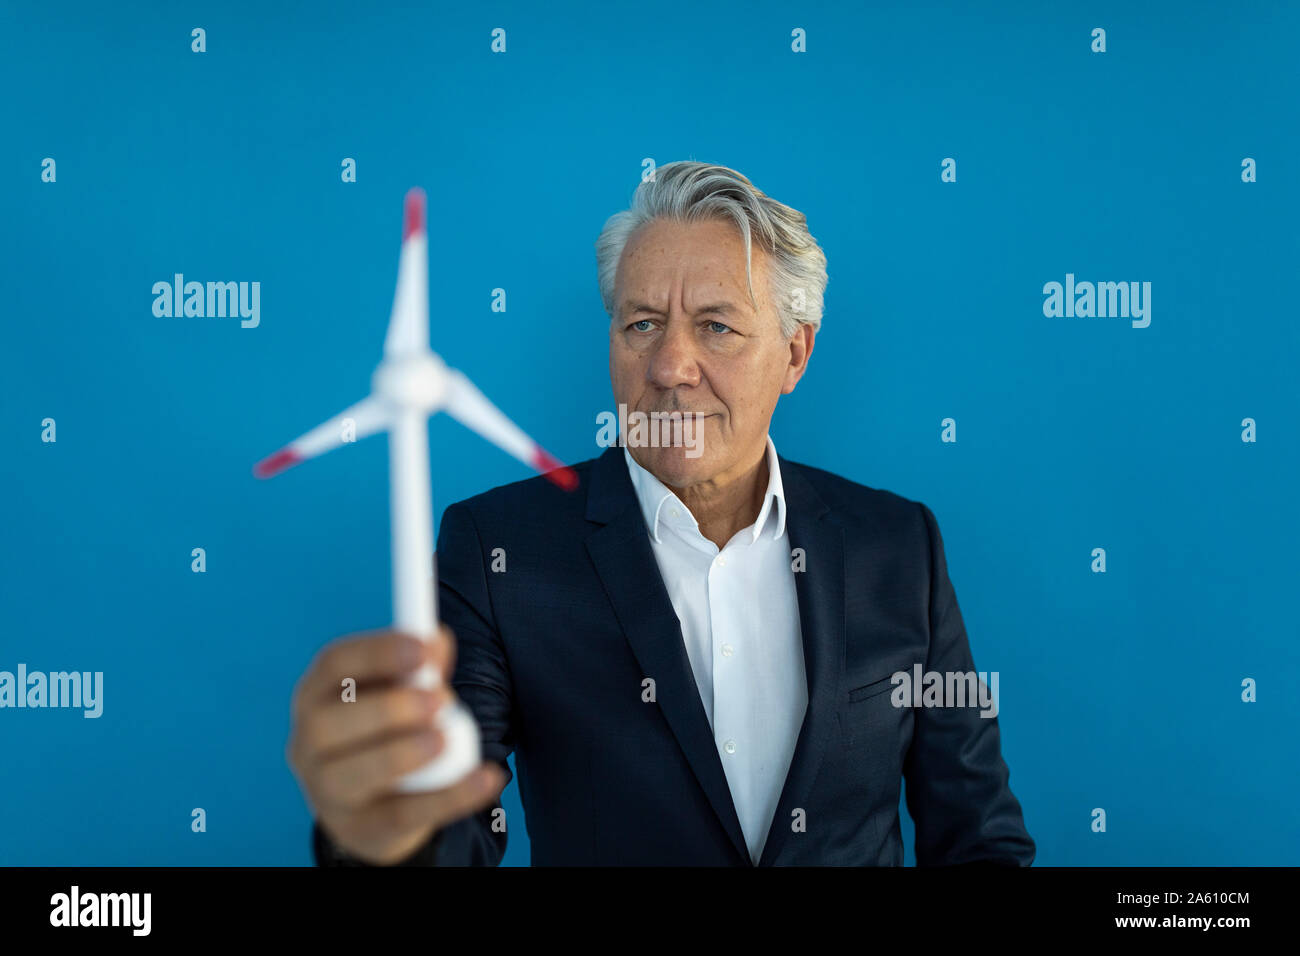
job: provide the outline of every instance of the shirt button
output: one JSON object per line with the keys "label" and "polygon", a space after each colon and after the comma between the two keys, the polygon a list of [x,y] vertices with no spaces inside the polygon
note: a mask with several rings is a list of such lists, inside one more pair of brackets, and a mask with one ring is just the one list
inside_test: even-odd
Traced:
{"label": "shirt button", "polygon": [[721,647],[721,652],[724,657],[732,657],[734,649],[731,644],[724,643]]}
{"label": "shirt button", "polygon": [[736,745],[734,740],[727,740],[724,744],[724,749],[727,754],[734,754],[736,750]]}
{"label": "shirt button", "polygon": [[671,517],[679,517],[679,511],[675,508],[670,510]]}
{"label": "shirt button", "polygon": [[726,563],[725,556],[719,555],[716,559],[716,564],[720,567],[725,567]]}

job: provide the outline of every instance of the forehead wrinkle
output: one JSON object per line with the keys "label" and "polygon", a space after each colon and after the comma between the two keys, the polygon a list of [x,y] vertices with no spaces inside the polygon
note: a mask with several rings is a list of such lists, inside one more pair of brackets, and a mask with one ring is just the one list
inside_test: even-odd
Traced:
{"label": "forehead wrinkle", "polygon": [[[658,315],[667,315],[667,310],[649,301],[661,296],[651,288],[666,279],[668,301],[680,291],[687,313],[693,316],[712,311],[733,315],[758,316],[761,303],[751,295],[743,244],[731,230],[726,229],[727,241],[737,244],[736,255],[724,254],[715,246],[708,251],[712,254],[706,262],[695,258],[684,248],[661,234],[643,233],[632,240],[623,265],[637,263],[645,270],[634,291],[626,290],[627,271],[620,267],[619,284],[626,289],[619,306],[620,315],[639,310]],[[755,254],[750,261],[755,296],[762,297],[760,289],[766,274],[762,256]],[[694,308],[685,299],[705,300]]]}
{"label": "forehead wrinkle", "polygon": [[[741,312],[740,308],[728,301],[715,301],[688,311],[692,315],[697,315],[709,312],[724,314],[736,314]],[[631,312],[639,311],[659,315],[666,315],[665,311],[640,300],[631,300],[626,303],[625,310]]]}

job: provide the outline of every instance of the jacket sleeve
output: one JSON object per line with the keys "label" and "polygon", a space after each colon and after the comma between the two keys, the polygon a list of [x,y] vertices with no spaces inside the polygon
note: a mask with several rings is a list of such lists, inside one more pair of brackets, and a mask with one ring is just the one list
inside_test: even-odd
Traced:
{"label": "jacket sleeve", "polygon": [[[1001,754],[997,717],[981,717],[979,706],[920,707],[915,710],[913,739],[904,764],[906,804],[915,825],[917,866],[946,865],[983,862],[1030,866],[1037,850],[1025,828],[1020,804],[1009,788],[1009,770]],[[948,572],[942,537],[932,511],[918,502],[929,541],[930,563],[929,600],[930,641],[924,671],[941,673],[975,671],[966,631]]]}
{"label": "jacket sleeve", "polygon": [[[514,746],[514,731],[511,684],[504,648],[496,629],[488,590],[483,548],[471,514],[462,503],[450,505],[443,514],[436,551],[439,586],[439,617],[454,633],[457,653],[451,685],[480,725],[484,761],[496,761],[503,771],[507,785],[513,776],[506,761]],[[500,803],[438,830],[433,837],[398,866],[498,866],[504,854],[507,840],[506,830],[494,831],[492,818]],[[313,856],[318,866],[351,866],[366,865],[340,852],[317,823],[313,828]]]}

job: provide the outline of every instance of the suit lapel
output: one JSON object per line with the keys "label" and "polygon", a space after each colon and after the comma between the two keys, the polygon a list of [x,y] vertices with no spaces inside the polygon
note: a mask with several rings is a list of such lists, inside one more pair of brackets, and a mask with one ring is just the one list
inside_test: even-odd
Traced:
{"label": "suit lapel", "polygon": [[656,699],[696,778],[740,856],[749,862],[749,853],[704,708],[695,683],[678,619],[665,588],[623,456],[623,449],[617,446],[609,449],[592,465],[586,519],[604,525],[587,538],[587,549],[632,650],[645,676],[655,680]]}
{"label": "suit lapel", "polygon": [[798,464],[779,458],[787,506],[786,526],[791,549],[802,549],[807,569],[795,575],[809,702],[785,783],[758,865],[773,865],[792,831],[792,813],[796,808],[808,806],[810,792],[837,717],[838,706],[841,699],[845,657],[845,575],[843,531]]}

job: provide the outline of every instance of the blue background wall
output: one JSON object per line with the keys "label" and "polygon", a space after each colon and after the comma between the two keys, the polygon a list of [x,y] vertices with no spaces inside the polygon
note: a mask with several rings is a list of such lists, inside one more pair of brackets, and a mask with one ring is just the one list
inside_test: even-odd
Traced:
{"label": "blue background wall", "polygon": [[[363,395],[378,357],[393,291],[403,191],[420,184],[430,193],[434,346],[552,451],[572,462],[597,455],[595,414],[613,408],[592,244],[606,217],[627,205],[645,160],[702,159],[739,168],[766,192],[804,211],[830,262],[825,321],[808,377],[779,407],[771,432],[782,454],[927,503],[939,518],[978,669],[1000,671],[1004,753],[1042,864],[1296,864],[1297,854],[1297,624],[1285,597],[1296,583],[1297,332],[1292,287],[1297,256],[1296,3],[1221,5],[1094,3],[816,5],[755,2],[648,5],[494,3],[379,13],[363,4],[10,4],[0,9],[0,208],[4,313],[0,669],[104,671],[104,716],[87,721],[78,710],[0,710],[0,862],[22,864],[307,864],[309,813],[284,760],[291,686],[316,650],[334,636],[387,623],[389,611],[385,440],[375,437],[262,484],[250,475],[253,462]],[[433,420],[435,509],[528,472],[447,419]],[[261,321],[154,317],[151,285],[180,271],[191,279],[261,282]],[[1042,286],[1077,279],[1152,282],[1152,322],[1044,317]],[[510,864],[529,860],[512,784]],[[489,51],[493,27],[507,29],[507,54]],[[207,53],[191,53],[191,28],[207,29]],[[190,832],[191,808],[207,810],[207,833]],[[340,182],[342,158],[357,159],[358,182]],[[1092,808],[1107,809],[1107,833],[1090,831]],[[1258,183],[1242,183],[1242,158],[1258,161]],[[957,443],[940,442],[940,421],[957,420]],[[1258,703],[1240,701],[1245,677],[1258,680]],[[193,547],[206,548],[207,573],[191,573]],[[43,418],[57,420],[57,444],[40,441]],[[940,182],[943,158],[957,160],[957,183]],[[508,312],[489,310],[495,287],[507,289]],[[793,28],[807,30],[807,53],[790,51]],[[1107,53],[1091,52],[1093,28],[1107,30]],[[1107,549],[1107,573],[1090,570],[1095,547]],[[41,182],[43,158],[57,160],[57,182]],[[1241,441],[1245,417],[1258,422],[1258,442]]]}

